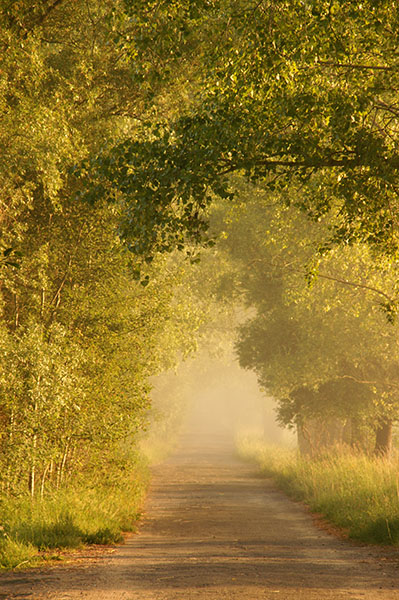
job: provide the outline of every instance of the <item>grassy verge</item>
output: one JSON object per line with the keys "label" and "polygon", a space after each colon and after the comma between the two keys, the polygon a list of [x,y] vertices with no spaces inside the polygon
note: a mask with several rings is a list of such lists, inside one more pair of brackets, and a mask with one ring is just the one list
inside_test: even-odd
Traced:
{"label": "grassy verge", "polygon": [[242,437],[237,442],[239,454],[244,458],[256,462],[265,476],[272,476],[280,488],[296,499],[306,502],[312,511],[323,514],[331,523],[344,529],[351,538],[370,543],[399,545],[399,457],[389,460],[372,458],[349,452],[332,452],[320,458],[310,460],[299,457],[296,451],[272,447],[259,440]]}
{"label": "grassy verge", "polygon": [[133,531],[140,514],[140,507],[147,487],[148,473],[145,464],[136,463],[128,472],[122,471],[109,478],[93,482],[81,480],[73,485],[57,491],[50,492],[42,499],[23,496],[10,498],[0,496],[0,569],[9,569],[36,565],[52,556],[56,557],[56,550],[79,547],[85,544],[112,544],[122,540],[122,532]]}

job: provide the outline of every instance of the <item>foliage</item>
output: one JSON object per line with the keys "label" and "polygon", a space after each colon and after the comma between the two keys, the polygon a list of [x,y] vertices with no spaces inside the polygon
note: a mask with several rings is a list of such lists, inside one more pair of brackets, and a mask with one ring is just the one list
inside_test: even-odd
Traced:
{"label": "foliage", "polygon": [[[79,201],[80,187],[72,171],[87,157],[99,154],[101,148],[138,134],[137,123],[154,113],[174,113],[177,96],[163,94],[171,78],[188,77],[187,65],[207,31],[197,35],[195,24],[200,17],[192,2],[178,3],[169,9],[166,4],[122,1],[107,3],[97,0],[70,2],[60,0],[29,2],[9,2],[0,8],[0,142],[2,149],[0,160],[0,505],[12,507],[5,518],[8,523],[12,510],[24,530],[9,531],[8,547],[17,557],[23,537],[27,545],[46,546],[80,543],[83,539],[103,541],[118,537],[122,520],[126,529],[135,518],[127,501],[128,514],[113,517],[108,506],[103,513],[92,484],[126,472],[130,464],[120,453],[135,445],[148,420],[150,377],[171,368],[195,347],[195,334],[204,317],[203,303],[181,290],[187,269],[178,256],[158,257],[143,269],[118,236],[124,210],[123,199],[108,205],[98,197],[93,205]],[[87,527],[82,521],[87,507],[72,498],[75,489],[86,499],[92,494],[100,522]],[[182,5],[193,24],[186,36],[179,10]],[[77,509],[57,512],[63,493]],[[178,56],[181,39],[188,37],[183,55]],[[30,501],[37,512],[36,517],[25,513]],[[110,482],[106,490],[109,499],[114,498]],[[118,491],[126,482],[126,478],[113,487]]]}
{"label": "foliage", "polygon": [[397,117],[395,90],[397,85],[396,42],[397,10],[392,2],[295,1],[275,3],[264,1],[237,0],[228,7],[220,4],[220,13],[224,15],[224,33],[214,43],[215,52],[208,54],[207,69],[200,71],[202,83],[194,100],[189,100],[175,119],[152,120],[143,124],[141,137],[130,138],[104,151],[88,168],[102,196],[112,199],[121,194],[126,202],[126,217],[121,231],[134,251],[145,255],[183,245],[186,239],[196,242],[203,240],[207,225],[206,209],[216,196],[229,199],[234,191],[229,178],[231,172],[243,173],[250,181],[263,181],[272,189],[297,181],[306,190],[296,202],[311,218],[316,220],[327,213],[333,217],[332,230],[324,239],[324,247],[330,247],[332,242],[351,243],[360,240],[392,259],[397,253]]}

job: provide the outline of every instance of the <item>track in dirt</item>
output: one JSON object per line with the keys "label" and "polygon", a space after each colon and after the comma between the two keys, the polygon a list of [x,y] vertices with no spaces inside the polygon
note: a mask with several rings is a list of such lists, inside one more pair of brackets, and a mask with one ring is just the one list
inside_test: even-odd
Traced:
{"label": "track in dirt", "polygon": [[254,467],[235,459],[229,440],[186,436],[173,457],[155,469],[152,487],[139,533],[131,537],[111,555],[89,559],[82,564],[0,576],[0,599],[61,600],[186,600],[215,599],[332,600],[345,598],[353,600],[399,600],[399,556],[397,552],[358,547],[335,538],[314,526],[312,518],[301,506],[289,500],[275,488],[272,482],[258,477]]}

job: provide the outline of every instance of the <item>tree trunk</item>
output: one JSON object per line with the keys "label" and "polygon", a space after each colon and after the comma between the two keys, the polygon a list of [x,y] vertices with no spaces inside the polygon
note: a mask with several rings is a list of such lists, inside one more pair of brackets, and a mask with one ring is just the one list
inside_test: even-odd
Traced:
{"label": "tree trunk", "polygon": [[42,500],[44,496],[44,491],[46,478],[50,468],[50,463],[48,463],[44,469],[42,475],[41,481],[40,496]]}
{"label": "tree trunk", "polygon": [[63,456],[60,464],[58,468],[57,486],[57,490],[59,488],[63,480],[66,462],[67,460],[69,448],[69,442],[68,440],[64,449]]}
{"label": "tree trunk", "polygon": [[297,440],[299,451],[302,456],[309,456],[313,454],[313,447],[311,442],[308,428],[302,423],[297,423]]}
{"label": "tree trunk", "polygon": [[[352,417],[350,422],[351,424],[351,433],[350,444],[353,449],[359,451],[365,451],[365,445],[364,434],[362,431],[361,422],[358,417]],[[371,452],[371,447],[370,450]]]}
{"label": "tree trunk", "polygon": [[383,422],[376,427],[376,439],[374,453],[375,455],[380,456],[388,457],[390,454],[392,446],[392,433],[393,425],[392,421],[387,421]]}
{"label": "tree trunk", "polygon": [[36,485],[35,478],[36,472],[35,467],[34,458],[33,460],[30,468],[29,479],[29,489],[31,497],[33,498],[35,494],[35,483]]}

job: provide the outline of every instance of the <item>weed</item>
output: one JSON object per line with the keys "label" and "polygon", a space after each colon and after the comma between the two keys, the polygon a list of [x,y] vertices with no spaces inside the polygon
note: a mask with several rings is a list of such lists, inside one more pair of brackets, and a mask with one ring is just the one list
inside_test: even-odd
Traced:
{"label": "weed", "polygon": [[43,498],[37,497],[32,499],[29,495],[17,497],[0,497],[0,568],[12,569],[21,565],[28,566],[39,561],[39,552],[55,549],[75,548],[85,544],[114,544],[122,541],[122,531],[133,531],[140,515],[140,510],[148,479],[148,472],[144,465],[136,461],[130,468],[118,469],[104,477],[97,485],[83,478],[62,489],[50,491]]}
{"label": "weed", "polygon": [[318,458],[308,459],[299,456],[296,451],[272,447],[259,439],[241,438],[238,442],[238,450],[241,456],[258,464],[265,476],[272,476],[280,488],[296,499],[305,501],[313,511],[323,514],[332,523],[346,530],[350,537],[370,543],[383,544],[399,544],[399,510],[398,487],[399,460],[396,456],[391,460],[369,457],[349,450],[338,449]]}
{"label": "weed", "polygon": [[19,567],[31,565],[37,559],[37,549],[30,544],[7,539],[0,541],[0,569],[15,569]]}

